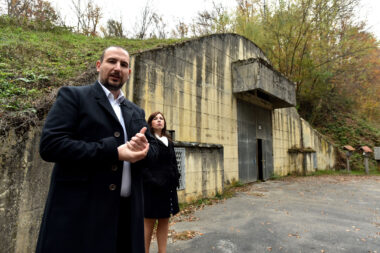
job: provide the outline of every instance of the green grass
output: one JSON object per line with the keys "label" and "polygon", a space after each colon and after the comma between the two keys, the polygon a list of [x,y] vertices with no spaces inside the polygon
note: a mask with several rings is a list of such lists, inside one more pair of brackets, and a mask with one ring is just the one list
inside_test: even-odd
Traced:
{"label": "green grass", "polygon": [[[22,134],[44,117],[49,109],[53,100],[52,91],[64,85],[68,85],[70,81],[74,85],[82,85],[95,81],[84,73],[92,73],[95,68],[95,64],[104,49],[109,46],[116,45],[124,47],[131,54],[141,51],[165,45],[173,44],[182,41],[177,39],[169,39],[165,40],[153,39],[143,40],[120,38],[106,38],[87,36],[71,32],[69,28],[48,25],[46,26],[28,21],[21,22],[3,15],[0,18],[0,115],[1,119],[0,126],[0,138],[4,136],[9,129],[13,129],[18,133]],[[81,76],[86,76],[92,80],[86,80]],[[79,76],[81,81],[77,82]]]}
{"label": "green grass", "polygon": [[[364,118],[351,112],[347,112],[340,110],[336,111],[330,111],[325,120],[320,122],[316,127],[321,133],[329,138],[332,142],[336,144],[336,147],[340,150],[342,159],[340,159],[340,164],[337,164],[338,168],[345,168],[345,163],[346,157],[343,148],[344,145],[350,145],[356,149],[350,158],[350,164],[351,170],[360,173],[364,173],[364,166],[362,152],[358,149],[363,146],[368,146],[372,149],[376,146],[380,146],[380,130],[375,123],[371,123]],[[369,166],[371,171],[376,171],[376,162],[372,154],[369,160]]]}
{"label": "green grass", "polygon": [[[367,175],[364,170],[352,170],[349,172],[348,172],[345,170],[318,170],[320,171],[313,172],[308,174],[307,176],[326,176],[326,175],[330,176],[343,175],[347,175],[360,176]],[[370,167],[369,170],[369,175],[378,176],[380,176],[380,170],[379,170],[375,167]]]}
{"label": "green grass", "polygon": [[[344,169],[338,170],[340,169],[334,170],[318,170],[314,172],[310,172],[305,176],[340,176],[344,175],[361,176],[367,175],[365,172],[364,164],[361,169],[352,169],[352,166],[350,172],[348,172]],[[380,168],[379,170],[376,164],[369,164],[369,176],[380,176]],[[295,177],[302,176],[302,174],[298,173],[294,173],[284,176],[274,175],[269,179],[272,180],[279,180],[284,179],[287,177]]]}
{"label": "green grass", "polygon": [[156,39],[140,40],[136,40],[121,38],[110,38],[92,37],[74,33],[68,30],[55,28],[47,31],[34,30],[29,27],[23,27],[16,24],[10,19],[4,16],[0,16],[0,101],[1,103],[0,112],[13,111],[19,111],[35,107],[34,103],[37,98],[41,97],[55,87],[59,87],[67,83],[67,81],[81,74],[90,68],[95,67],[95,63],[104,48],[113,45],[119,45],[125,48],[131,53],[156,47],[165,44],[170,44],[180,41],[175,39],[161,40]]}

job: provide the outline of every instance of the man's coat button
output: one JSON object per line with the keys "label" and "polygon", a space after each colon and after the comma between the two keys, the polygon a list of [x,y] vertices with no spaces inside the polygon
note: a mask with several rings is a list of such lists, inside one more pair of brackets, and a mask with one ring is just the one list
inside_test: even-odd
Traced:
{"label": "man's coat button", "polygon": [[114,136],[118,138],[119,136],[120,138],[120,132],[116,131],[115,133],[114,131]]}
{"label": "man's coat button", "polygon": [[109,187],[110,190],[112,191],[116,190],[117,186],[114,184],[110,184]]}

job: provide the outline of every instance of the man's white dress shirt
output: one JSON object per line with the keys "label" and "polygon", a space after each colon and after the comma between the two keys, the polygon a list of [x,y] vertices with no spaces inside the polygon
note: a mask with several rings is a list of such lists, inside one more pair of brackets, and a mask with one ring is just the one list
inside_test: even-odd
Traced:
{"label": "man's white dress shirt", "polygon": [[[114,97],[112,93],[99,82],[105,93],[116,115],[117,116],[122,127],[124,132],[124,142],[127,142],[128,138],[126,130],[123,116],[121,110],[120,105],[125,99],[125,97],[122,91],[120,89],[120,93],[117,99],[114,99]],[[121,191],[120,193],[122,197],[126,197],[130,196],[131,190],[131,167],[129,162],[125,161],[123,163],[122,183],[121,187]]]}

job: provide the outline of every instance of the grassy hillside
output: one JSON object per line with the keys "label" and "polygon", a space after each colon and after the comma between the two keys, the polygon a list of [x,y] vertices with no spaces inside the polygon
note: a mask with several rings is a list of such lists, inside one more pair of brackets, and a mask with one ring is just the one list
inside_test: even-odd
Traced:
{"label": "grassy hillside", "polygon": [[54,90],[83,74],[89,69],[93,70],[102,50],[108,46],[115,45],[123,46],[131,53],[177,42],[179,40],[159,40],[155,39],[143,40],[135,40],[119,38],[110,38],[90,37],[73,33],[66,29],[57,27],[46,31],[37,31],[32,27],[19,27],[13,20],[0,15],[0,118],[0,135],[4,134],[9,128],[17,128],[31,124],[38,118],[43,117],[46,104],[45,98]]}
{"label": "grassy hillside", "polygon": [[[338,167],[341,169],[345,169],[346,163],[346,158],[345,153],[342,148],[345,145],[350,145],[356,149],[351,158],[351,166],[353,170],[360,171],[364,171],[364,166],[362,153],[359,149],[363,146],[368,146],[372,149],[376,146],[380,146],[380,128],[376,122],[371,123],[363,117],[352,112],[352,108],[348,105],[344,107],[332,104],[333,105],[326,106],[318,120],[315,121],[314,127],[331,140],[341,150]],[[372,155],[369,163],[371,171],[378,171],[376,162]]]}

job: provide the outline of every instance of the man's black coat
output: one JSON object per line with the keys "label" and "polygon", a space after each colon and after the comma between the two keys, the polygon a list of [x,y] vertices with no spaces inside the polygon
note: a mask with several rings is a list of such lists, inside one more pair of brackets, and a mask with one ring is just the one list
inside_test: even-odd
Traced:
{"label": "man's black coat", "polygon": [[[124,143],[124,136],[122,127],[99,83],[97,82],[89,86],[73,87],[64,87],[60,89],[56,101],[48,115],[43,130],[40,145],[40,154],[44,160],[55,163],[52,175],[50,188],[41,227],[37,248],[37,253],[86,253],[112,253],[116,251],[117,228],[119,213],[120,192],[123,162],[118,160],[117,147]],[[131,231],[133,252],[144,252],[142,180],[142,170],[148,161],[154,161],[157,156],[157,143],[153,136],[147,131],[146,135],[150,144],[150,148],[147,157],[142,161],[131,164],[132,185],[131,190]],[[121,106],[127,133],[129,139],[139,132],[142,127],[147,126],[144,111],[133,103],[125,100]]]}

